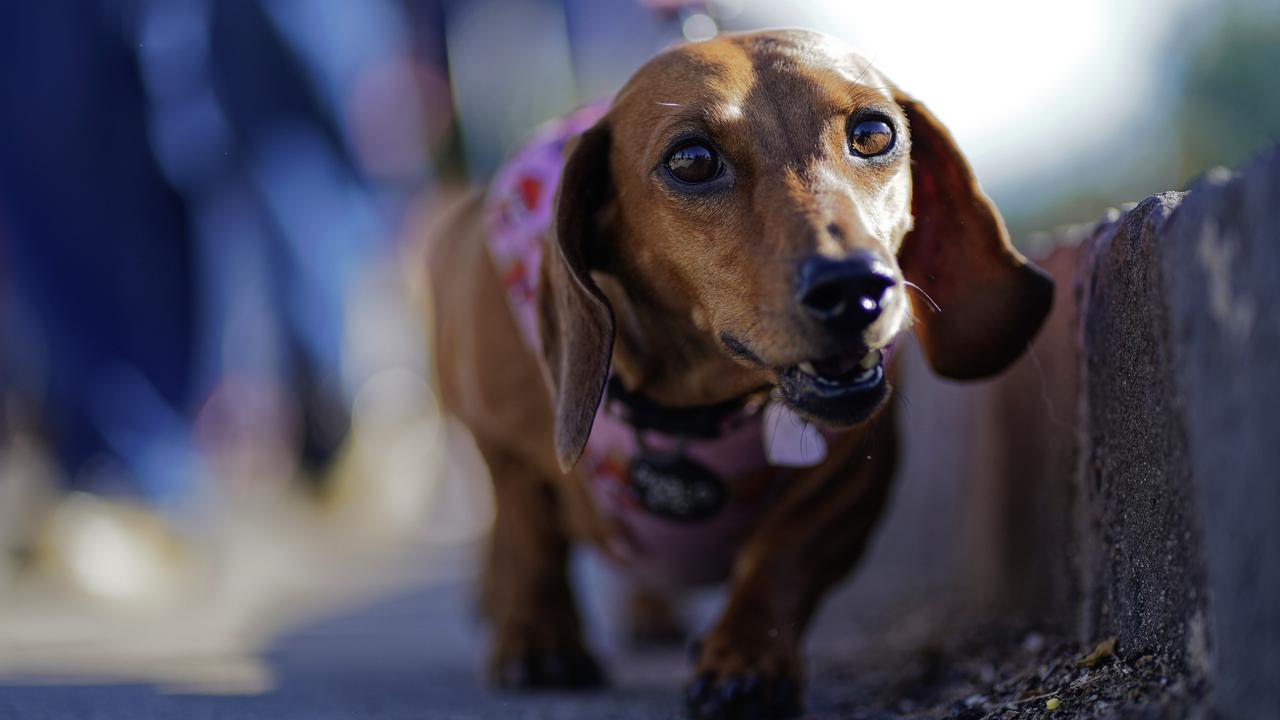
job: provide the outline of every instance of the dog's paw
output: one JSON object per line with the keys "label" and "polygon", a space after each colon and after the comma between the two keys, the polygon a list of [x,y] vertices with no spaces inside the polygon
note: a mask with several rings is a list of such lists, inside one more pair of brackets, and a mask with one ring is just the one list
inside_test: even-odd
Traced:
{"label": "dog's paw", "polygon": [[708,673],[698,677],[686,688],[686,700],[689,716],[695,720],[764,719],[787,719],[800,717],[803,713],[797,682],[789,677],[772,678],[756,672],[721,677]]}
{"label": "dog's paw", "polygon": [[694,646],[697,668],[693,679],[685,688],[685,698],[689,716],[695,720],[782,719],[796,718],[802,715],[801,685],[796,664],[787,653],[768,647],[753,651],[709,639]]}
{"label": "dog's paw", "polygon": [[579,645],[570,645],[554,648],[541,648],[528,646],[501,648],[495,651],[490,662],[490,676],[494,684],[500,688],[514,690],[557,689],[588,689],[602,687],[606,682],[605,675],[600,666],[591,654]]}

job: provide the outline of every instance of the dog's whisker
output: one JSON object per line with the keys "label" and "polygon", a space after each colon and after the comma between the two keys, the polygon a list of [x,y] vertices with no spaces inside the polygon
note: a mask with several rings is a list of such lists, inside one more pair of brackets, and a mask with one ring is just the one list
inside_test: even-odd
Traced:
{"label": "dog's whisker", "polygon": [[[870,70],[878,58],[878,54],[870,60],[859,75],[855,78],[854,83],[858,83]],[[887,88],[872,88],[878,90]]]}
{"label": "dog's whisker", "polygon": [[938,304],[921,287],[914,283],[904,279],[903,284],[908,287],[913,288],[925,298],[933,308],[935,312],[941,313],[942,310]]}
{"label": "dog's whisker", "polygon": [[909,420],[913,420],[913,412],[911,404],[909,400],[901,390],[899,390],[894,393],[895,399],[900,400],[903,408],[907,414]]}
{"label": "dog's whisker", "polygon": [[1027,355],[1030,359],[1037,373],[1041,398],[1045,406],[1048,417],[1051,423],[1079,434],[1083,430],[1078,426],[1070,423],[1060,417],[1054,400],[1049,390],[1049,381],[1039,359],[1034,346],[1028,343],[1026,350]]}
{"label": "dog's whisker", "polygon": [[656,101],[655,104],[666,107],[686,107],[683,104],[670,102]]}

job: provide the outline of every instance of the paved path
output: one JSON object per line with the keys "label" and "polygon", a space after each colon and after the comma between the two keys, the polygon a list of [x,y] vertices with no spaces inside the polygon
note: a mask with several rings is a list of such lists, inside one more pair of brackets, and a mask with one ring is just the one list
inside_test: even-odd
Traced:
{"label": "paved path", "polygon": [[679,673],[666,670],[664,662],[627,663],[614,690],[583,696],[510,696],[487,691],[478,680],[480,632],[469,618],[465,595],[457,585],[420,589],[343,616],[314,624],[281,639],[266,657],[275,674],[277,687],[267,694],[252,696],[169,695],[145,686],[15,687],[0,689],[0,718],[8,719],[147,720],[154,718],[301,719],[314,720],[368,718],[661,718],[675,715],[673,688]]}
{"label": "paved path", "polygon": [[[597,648],[601,646],[614,683],[608,690],[583,694],[509,694],[492,692],[482,684],[479,671],[485,636],[472,615],[467,584],[457,580],[415,588],[346,613],[309,624],[278,639],[264,657],[274,679],[272,690],[258,695],[175,694],[144,685],[38,685],[0,687],[0,720],[74,719],[79,720],[225,719],[230,720],[332,720],[420,718],[514,719],[680,718],[679,690],[687,667],[683,651],[677,648],[636,654],[623,651],[608,639],[614,635],[607,606],[613,593],[599,592],[586,604]],[[846,682],[839,658],[852,652],[840,639],[852,631],[848,605],[858,599],[847,593],[829,607],[816,634],[810,707],[816,717],[847,717],[854,689]],[[579,573],[598,588],[609,584],[599,567],[585,562]],[[694,603],[694,615],[709,616],[718,599],[708,596]]]}

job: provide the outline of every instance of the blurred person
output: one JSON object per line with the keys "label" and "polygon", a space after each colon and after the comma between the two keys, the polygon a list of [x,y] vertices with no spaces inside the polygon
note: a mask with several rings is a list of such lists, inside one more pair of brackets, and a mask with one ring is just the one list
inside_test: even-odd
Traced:
{"label": "blurred person", "polygon": [[[180,197],[163,179],[148,147],[143,93],[129,47],[114,18],[100,6],[63,2],[7,6],[0,10],[0,103],[6,133],[0,134],[0,201],[8,229],[11,291],[22,299],[17,308],[27,316],[19,327],[8,327],[19,380],[41,385],[29,389],[43,401],[43,419],[72,487],[83,487],[92,473],[86,469],[126,438],[112,436],[108,427],[127,422],[129,433],[160,434],[170,430],[164,409],[189,405],[195,311],[194,248],[189,236],[189,217]],[[175,491],[175,478],[154,476],[136,480],[152,484],[135,490],[157,499]],[[145,379],[125,390],[126,376]],[[142,396],[111,397],[116,392]]]}
{"label": "blurred person", "polygon": [[[402,8],[395,3],[221,3],[196,0],[53,2],[0,7],[0,216],[5,222],[11,322],[1,325],[11,387],[34,399],[67,488],[117,498],[175,516],[203,497],[202,485],[226,483],[216,457],[238,443],[294,460],[266,465],[285,483],[298,463],[304,478],[320,478],[346,436],[351,399],[371,367],[350,368],[346,351],[348,293],[373,261],[390,256],[388,240],[410,194],[431,181],[417,99]],[[392,144],[370,149],[368,135]]]}

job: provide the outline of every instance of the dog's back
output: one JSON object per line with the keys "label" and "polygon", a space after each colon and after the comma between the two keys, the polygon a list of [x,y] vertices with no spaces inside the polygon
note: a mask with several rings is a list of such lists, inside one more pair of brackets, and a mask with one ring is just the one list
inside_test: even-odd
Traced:
{"label": "dog's back", "polygon": [[470,428],[479,444],[500,440],[505,446],[515,441],[530,459],[545,460],[549,471],[555,467],[551,453],[551,413],[536,360],[523,341],[513,321],[499,279],[486,250],[483,192],[472,191],[440,208],[440,221],[428,234],[427,265],[434,322],[433,343],[440,396],[446,408]]}

